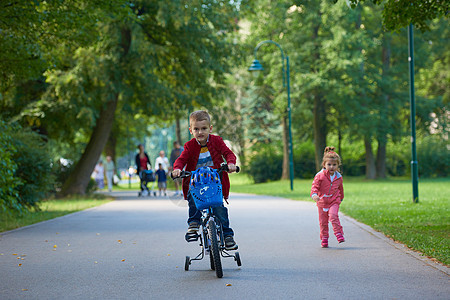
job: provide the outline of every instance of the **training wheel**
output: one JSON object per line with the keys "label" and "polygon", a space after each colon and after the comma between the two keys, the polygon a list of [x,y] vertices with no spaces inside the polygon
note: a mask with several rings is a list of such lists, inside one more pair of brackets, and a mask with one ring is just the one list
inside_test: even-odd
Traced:
{"label": "training wheel", "polygon": [[186,256],[185,265],[185,271],[188,271],[189,269],[190,261],[190,257],[188,256]]}
{"label": "training wheel", "polygon": [[241,266],[242,265],[240,257],[239,252],[235,252],[234,256],[235,260],[236,261],[238,266]]}

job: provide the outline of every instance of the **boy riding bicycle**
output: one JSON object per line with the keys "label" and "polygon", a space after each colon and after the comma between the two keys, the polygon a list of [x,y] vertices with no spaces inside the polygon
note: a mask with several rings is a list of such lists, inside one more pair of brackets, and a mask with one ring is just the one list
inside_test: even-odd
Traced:
{"label": "boy riding bicycle", "polygon": [[[225,158],[230,173],[236,171],[236,157],[232,151],[227,147],[220,136],[210,134],[212,131],[212,127],[209,114],[205,111],[195,111],[190,116],[189,121],[190,125],[189,130],[194,137],[184,145],[184,150],[174,164],[173,169],[172,176],[176,177],[180,176],[182,168],[186,167],[186,171],[194,171],[201,167],[207,166],[218,169]],[[188,234],[194,234],[198,231],[200,224],[201,213],[195,205],[194,200],[189,192],[189,178],[184,178],[182,186],[184,197],[189,202]],[[214,208],[214,212],[221,222],[225,239],[225,246],[227,250],[236,250],[238,247],[233,238],[234,233],[229,225],[228,210],[224,205]],[[228,199],[230,186],[228,175],[225,171],[222,176],[222,187],[224,200]]]}

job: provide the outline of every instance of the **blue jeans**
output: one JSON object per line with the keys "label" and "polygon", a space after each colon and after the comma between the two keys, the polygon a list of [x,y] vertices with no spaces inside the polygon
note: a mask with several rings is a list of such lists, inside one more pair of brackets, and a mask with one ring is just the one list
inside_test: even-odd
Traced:
{"label": "blue jeans", "polygon": [[[234,231],[230,228],[229,223],[228,210],[223,204],[222,206],[213,208],[214,215],[218,218],[222,225],[224,237],[229,236],[234,236]],[[188,197],[189,211],[189,217],[187,223],[189,224],[193,222],[197,222],[199,225],[201,222],[201,218],[202,214],[201,213],[197,208],[195,204],[194,200],[191,194],[189,193]]]}

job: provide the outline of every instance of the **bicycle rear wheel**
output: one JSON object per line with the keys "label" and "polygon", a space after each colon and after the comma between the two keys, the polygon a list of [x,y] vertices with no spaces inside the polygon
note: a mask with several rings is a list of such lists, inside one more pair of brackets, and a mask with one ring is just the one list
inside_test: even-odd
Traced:
{"label": "bicycle rear wheel", "polygon": [[216,224],[213,220],[209,220],[208,225],[208,232],[209,238],[211,242],[211,249],[210,254],[212,257],[217,277],[222,279],[223,275],[223,272],[221,262],[220,253],[217,234],[217,229]]}

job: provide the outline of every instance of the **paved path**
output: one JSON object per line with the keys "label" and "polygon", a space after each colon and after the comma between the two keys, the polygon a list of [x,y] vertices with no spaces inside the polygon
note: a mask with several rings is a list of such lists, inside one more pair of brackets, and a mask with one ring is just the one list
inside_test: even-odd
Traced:
{"label": "paved path", "polygon": [[421,260],[396,247],[385,238],[369,232],[349,218],[341,217],[347,241],[341,244],[330,238],[330,249],[321,249],[318,234],[318,219],[314,203],[293,201],[270,197],[243,195],[232,195],[230,210],[231,219],[242,260],[242,267],[237,267],[233,259],[223,259],[224,277],[219,280],[209,268],[209,260],[192,263],[190,272],[183,271],[185,255],[195,256],[200,249],[196,243],[185,243],[184,238],[187,209],[184,201],[151,198],[139,199],[132,193],[120,192],[118,200],[102,206],[3,234],[0,238],[0,299],[195,299],[201,297],[217,299],[450,299],[448,267],[435,268],[428,260]]}

